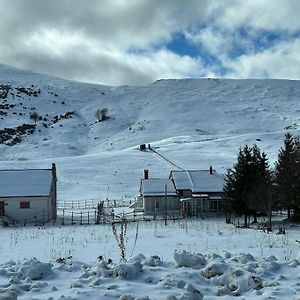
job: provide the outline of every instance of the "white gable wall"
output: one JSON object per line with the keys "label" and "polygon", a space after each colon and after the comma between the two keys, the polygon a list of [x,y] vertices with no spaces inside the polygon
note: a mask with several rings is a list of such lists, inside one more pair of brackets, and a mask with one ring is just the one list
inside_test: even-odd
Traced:
{"label": "white gable wall", "polygon": [[[40,223],[43,222],[48,222],[52,217],[52,210],[49,196],[43,196],[39,197],[20,197],[0,198],[0,200],[5,202],[4,208],[4,212],[6,216],[22,224],[30,223],[34,223],[36,221]],[[20,208],[20,202],[30,202],[30,208]]]}
{"label": "white gable wall", "polygon": [[[52,219],[56,219],[57,210],[56,171],[55,164],[52,164],[52,169],[32,169],[0,170],[0,202],[4,203],[4,215],[20,223],[34,223],[36,222],[41,223],[50,221]],[[20,208],[20,202],[30,202],[30,208]],[[0,214],[2,214],[2,203],[1,206],[1,210]]]}

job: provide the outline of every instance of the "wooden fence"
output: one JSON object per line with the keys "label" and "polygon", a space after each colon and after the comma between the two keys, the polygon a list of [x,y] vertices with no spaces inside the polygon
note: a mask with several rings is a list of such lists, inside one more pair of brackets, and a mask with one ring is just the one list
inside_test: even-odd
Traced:
{"label": "wooden fence", "polygon": [[96,209],[99,203],[103,203],[104,208],[105,207],[122,207],[127,206],[132,203],[131,202],[131,201],[128,203],[123,200],[118,199],[118,200],[114,199],[110,200],[93,199],[89,199],[85,200],[71,200],[67,201],[63,200],[58,200],[57,210],[79,210],[92,209]]}
{"label": "wooden fence", "polygon": [[63,214],[59,216],[56,221],[56,224],[61,225],[79,225],[102,224],[106,224],[126,222],[149,221],[154,221],[165,220],[166,222],[172,220],[174,221],[183,218],[178,215],[170,215],[166,216],[162,215],[147,215],[141,212],[132,212],[128,213],[114,214],[113,211],[105,210],[99,213],[97,209],[93,211],[63,211]]}
{"label": "wooden fence", "polygon": [[[60,201],[57,212],[57,219],[50,221],[54,224],[59,225],[79,225],[102,224],[106,224],[126,222],[146,221],[163,220],[176,220],[181,218],[180,214],[168,215],[158,215],[156,214],[152,215],[134,211],[126,213],[116,213],[115,210],[119,205],[123,204],[121,201],[117,203],[113,201],[110,203],[103,201],[99,202],[95,200],[86,200],[84,201]],[[20,226],[32,225],[41,226],[48,222],[48,216],[45,211],[41,211],[28,215],[22,220],[13,225]]]}

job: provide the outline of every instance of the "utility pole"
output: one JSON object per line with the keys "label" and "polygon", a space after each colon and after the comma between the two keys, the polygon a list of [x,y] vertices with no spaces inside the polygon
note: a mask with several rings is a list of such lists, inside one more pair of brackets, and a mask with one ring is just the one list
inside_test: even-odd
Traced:
{"label": "utility pole", "polygon": [[164,215],[165,219],[164,217],[165,221],[164,219],[165,223],[165,227],[167,224],[167,183],[165,186],[165,205],[164,206],[165,210],[164,208],[165,212],[165,217]]}

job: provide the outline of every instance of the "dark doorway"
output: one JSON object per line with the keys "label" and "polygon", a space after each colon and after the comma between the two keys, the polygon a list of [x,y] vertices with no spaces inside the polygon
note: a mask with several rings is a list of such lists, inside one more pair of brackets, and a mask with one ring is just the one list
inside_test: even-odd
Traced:
{"label": "dark doorway", "polygon": [[4,216],[5,214],[4,209],[5,205],[4,201],[0,201],[0,216]]}

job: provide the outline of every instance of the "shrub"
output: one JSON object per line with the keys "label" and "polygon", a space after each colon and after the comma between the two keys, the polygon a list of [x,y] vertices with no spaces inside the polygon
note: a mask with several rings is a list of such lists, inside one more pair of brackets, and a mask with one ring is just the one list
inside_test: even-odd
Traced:
{"label": "shrub", "polygon": [[96,117],[99,122],[102,121],[103,121],[109,118],[108,109],[109,108],[101,108],[103,109],[98,109],[95,114]]}

